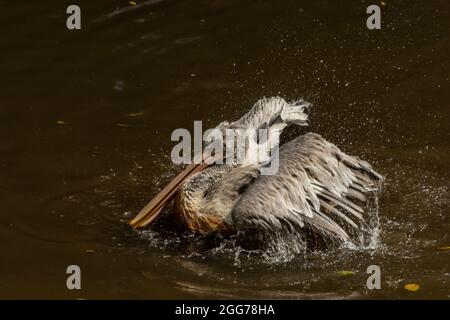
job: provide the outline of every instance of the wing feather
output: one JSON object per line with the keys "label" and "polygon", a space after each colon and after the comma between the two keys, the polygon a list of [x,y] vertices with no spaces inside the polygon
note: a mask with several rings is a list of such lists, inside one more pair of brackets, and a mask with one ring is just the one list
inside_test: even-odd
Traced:
{"label": "wing feather", "polygon": [[383,177],[374,171],[367,162],[346,154],[317,134],[308,133],[287,143],[280,148],[279,170],[277,174],[264,176],[260,175],[251,183],[234,206],[231,215],[232,223],[240,230],[274,230],[282,229],[287,225],[299,231],[312,231],[326,239],[335,238],[345,241],[350,240],[349,230],[358,231],[360,223],[364,224],[366,219],[363,208],[367,201],[367,193],[380,189]]}

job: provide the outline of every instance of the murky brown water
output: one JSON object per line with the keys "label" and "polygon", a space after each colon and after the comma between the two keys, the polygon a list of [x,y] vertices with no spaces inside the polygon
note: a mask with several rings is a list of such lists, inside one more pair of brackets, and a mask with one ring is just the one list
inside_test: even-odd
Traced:
{"label": "murky brown water", "polygon": [[[6,2],[1,5],[0,34],[1,105],[0,184],[0,298],[252,298],[450,298],[450,251],[438,248],[450,246],[449,191],[450,13],[448,1],[384,1],[381,31],[368,31],[365,25],[365,8],[376,1],[242,1],[137,0],[138,6],[132,6],[126,1],[77,1],[82,10],[82,31],[69,32],[65,27],[67,1]],[[171,132],[176,128],[192,128],[193,120],[203,120],[208,127],[241,116],[259,97],[280,95],[288,99],[305,97],[314,103],[309,130],[318,132],[349,153],[363,156],[388,178],[380,204],[381,236],[377,250],[331,252],[293,257],[253,257],[239,252],[228,242],[221,247],[181,234],[170,226],[170,211],[150,230],[140,234],[130,229],[126,223],[179,169],[170,162]],[[382,289],[375,292],[365,290],[366,269],[370,263],[382,267]],[[66,290],[66,266],[77,263],[82,268],[82,291]],[[413,294],[402,288],[407,283],[419,283],[421,289]],[[339,275],[341,270],[353,271],[354,275]]]}

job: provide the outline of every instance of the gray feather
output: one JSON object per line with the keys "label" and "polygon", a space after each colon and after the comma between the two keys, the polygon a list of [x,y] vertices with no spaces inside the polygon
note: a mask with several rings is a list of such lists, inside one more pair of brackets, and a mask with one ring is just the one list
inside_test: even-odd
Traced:
{"label": "gray feather", "polygon": [[[270,176],[258,176],[245,191],[235,205],[231,214],[231,219],[238,229],[259,229],[262,220],[264,229],[280,229],[283,225],[282,221],[287,221],[300,231],[309,227],[314,230],[345,241],[349,240],[349,235],[343,230],[346,225],[358,231],[358,225],[346,214],[350,214],[358,220],[364,222],[364,209],[350,199],[354,198],[362,202],[366,201],[366,185],[377,185],[380,176],[366,162],[345,154],[335,146],[316,134],[308,133],[289,142],[280,148],[280,165],[278,174]],[[324,209],[334,214],[341,219],[337,223],[325,214]],[[338,206],[346,211],[339,210]],[[273,227],[268,228],[268,224]]]}

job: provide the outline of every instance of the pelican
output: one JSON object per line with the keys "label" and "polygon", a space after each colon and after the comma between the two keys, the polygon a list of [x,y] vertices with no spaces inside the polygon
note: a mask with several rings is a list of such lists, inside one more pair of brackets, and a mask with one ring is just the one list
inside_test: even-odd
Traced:
{"label": "pelican", "polygon": [[[270,175],[262,175],[261,170],[267,163],[248,163],[233,165],[202,162],[198,164],[191,164],[150,201],[130,223],[135,228],[145,227],[154,220],[169,201],[175,197],[174,212],[177,219],[186,229],[202,234],[220,233],[225,234],[235,234],[243,239],[266,241],[269,234],[295,233],[311,248],[333,243],[354,242],[361,238],[372,217],[368,208],[371,196],[377,197],[381,189],[383,177],[375,171],[368,162],[345,153],[316,133],[306,133],[280,146],[279,151],[279,167],[277,173]],[[278,96],[257,101],[248,113],[236,121],[221,123],[218,128],[264,128],[281,131],[289,125],[307,126],[308,115],[304,112],[311,104],[302,100],[289,103]]]}

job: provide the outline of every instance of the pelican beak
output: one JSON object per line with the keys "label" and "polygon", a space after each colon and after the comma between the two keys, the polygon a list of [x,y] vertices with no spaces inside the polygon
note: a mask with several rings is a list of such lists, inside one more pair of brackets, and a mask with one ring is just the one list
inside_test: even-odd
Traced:
{"label": "pelican beak", "polygon": [[180,173],[163,189],[140,211],[134,219],[129,222],[132,227],[137,228],[141,228],[146,226],[152,222],[160,214],[162,210],[175,194],[181,184],[190,176],[206,168],[209,164],[203,162],[199,164],[191,164],[187,166],[185,170]]}

